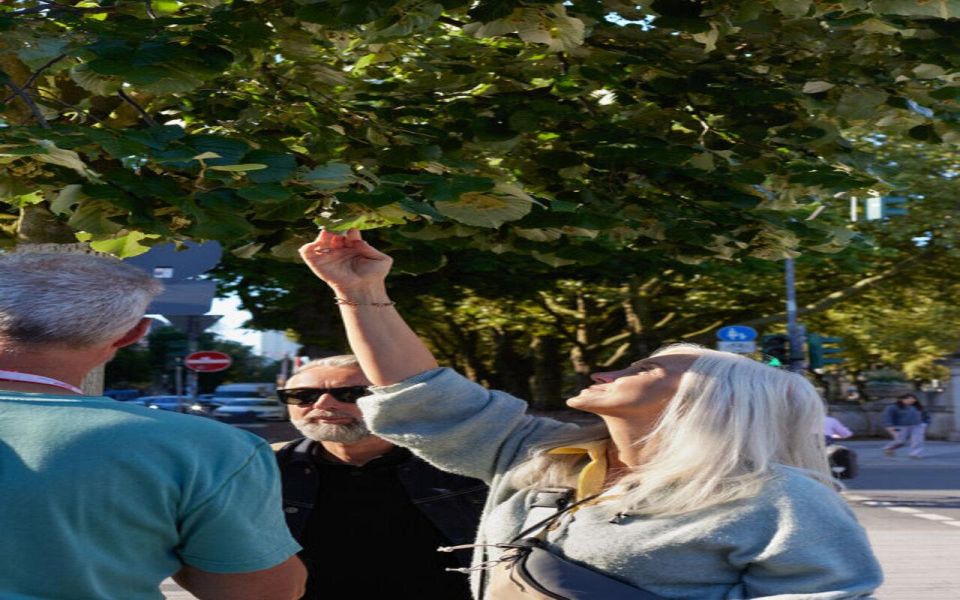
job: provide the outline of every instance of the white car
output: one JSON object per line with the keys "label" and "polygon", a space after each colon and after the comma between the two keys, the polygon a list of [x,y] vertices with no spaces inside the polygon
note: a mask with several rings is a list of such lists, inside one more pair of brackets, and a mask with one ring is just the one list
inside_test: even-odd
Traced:
{"label": "white car", "polygon": [[244,414],[251,413],[259,420],[287,420],[287,411],[285,405],[275,398],[244,398],[238,399],[218,398],[223,404],[215,409],[211,414],[214,418],[237,417]]}

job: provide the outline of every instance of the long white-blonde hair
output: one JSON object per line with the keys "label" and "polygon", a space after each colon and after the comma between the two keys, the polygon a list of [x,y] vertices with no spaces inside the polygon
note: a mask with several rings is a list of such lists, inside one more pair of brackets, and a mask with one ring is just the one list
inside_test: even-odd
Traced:
{"label": "long white-blonde hair", "polygon": [[[603,503],[614,513],[672,516],[758,495],[773,475],[776,465],[795,467],[813,479],[832,486],[821,433],[825,410],[817,391],[803,376],[773,367],[746,357],[689,344],[675,344],[658,350],[652,356],[694,354],[698,357],[681,377],[678,389],[649,433],[636,442],[641,449],[640,461],[608,491],[612,501]],[[535,449],[529,459],[514,469],[510,479],[515,486],[573,485],[583,462],[583,457],[547,454],[549,449],[608,437],[605,427],[589,427]]]}

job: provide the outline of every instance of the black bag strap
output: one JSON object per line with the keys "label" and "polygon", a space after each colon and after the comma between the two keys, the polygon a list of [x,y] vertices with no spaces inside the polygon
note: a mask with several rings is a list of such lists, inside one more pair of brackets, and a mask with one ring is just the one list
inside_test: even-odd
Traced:
{"label": "black bag strap", "polygon": [[513,543],[530,536],[530,534],[547,528],[565,514],[570,512],[571,510],[597,498],[601,494],[597,493],[572,503],[568,503],[564,506],[558,506],[556,511],[547,517],[533,524],[528,526],[515,536],[510,543]]}
{"label": "black bag strap", "polygon": [[[583,505],[601,494],[595,494],[578,501],[571,503],[574,492],[573,488],[544,488],[536,491],[537,495],[531,505],[530,509],[551,507],[555,509],[552,514],[530,525],[524,522],[525,527],[506,545],[531,546],[530,542],[522,542],[523,538],[528,538],[530,533],[544,529],[573,509]],[[486,568],[481,568],[478,585],[478,598],[483,599],[486,590],[487,576]],[[483,563],[486,563],[486,547],[482,546]]]}

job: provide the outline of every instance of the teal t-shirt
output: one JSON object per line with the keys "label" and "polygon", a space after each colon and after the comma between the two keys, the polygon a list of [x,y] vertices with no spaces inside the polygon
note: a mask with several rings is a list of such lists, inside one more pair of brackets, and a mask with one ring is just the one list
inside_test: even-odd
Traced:
{"label": "teal t-shirt", "polygon": [[186,564],[215,573],[252,572],[280,564],[300,549],[290,535],[283,518],[278,471],[270,446],[257,436],[204,418],[124,404],[108,398],[0,392],[0,597],[4,600],[160,600],[159,583]]}

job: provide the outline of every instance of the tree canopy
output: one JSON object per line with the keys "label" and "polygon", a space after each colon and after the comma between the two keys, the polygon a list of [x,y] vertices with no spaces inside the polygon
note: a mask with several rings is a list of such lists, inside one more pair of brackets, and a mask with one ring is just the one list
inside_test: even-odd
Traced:
{"label": "tree canopy", "polygon": [[77,235],[106,251],[128,255],[165,239],[219,239],[243,257],[265,252],[283,258],[315,233],[316,227],[377,229],[408,273],[437,269],[457,250],[523,256],[551,266],[598,263],[619,249],[649,261],[696,263],[709,258],[779,258],[796,250],[834,251],[846,244],[845,196],[887,192],[892,186],[876,170],[875,152],[850,142],[843,132],[853,126],[950,149],[957,144],[960,7],[953,1],[873,0],[746,0],[733,2],[580,0],[562,3],[500,0],[363,0],[227,2],[220,0],[79,1],[20,0],[0,7],[0,82],[8,92],[3,104],[0,193],[7,243]]}
{"label": "tree canopy", "polygon": [[[889,361],[929,375],[934,355],[949,350],[954,285],[941,277],[956,270],[957,146],[960,141],[960,4],[953,0],[514,1],[468,0],[17,0],[0,8],[0,245],[87,240],[97,249],[127,257],[165,240],[221,240],[237,257],[220,274],[226,286],[242,295],[258,326],[294,329],[309,346],[329,346],[339,335],[335,319],[319,318],[321,297],[297,268],[263,264],[262,258],[286,260],[322,226],[337,230],[358,226],[397,259],[398,281],[405,310],[447,360],[482,378],[510,377],[510,366],[543,369],[566,353],[580,374],[668,340],[707,341],[715,326],[735,321],[773,329],[783,319],[778,258],[798,255],[800,311],[819,332],[853,335],[854,365]],[[876,222],[849,222],[849,206],[890,194],[908,197],[909,216]],[[925,305],[904,305],[911,289],[923,292]]]}

